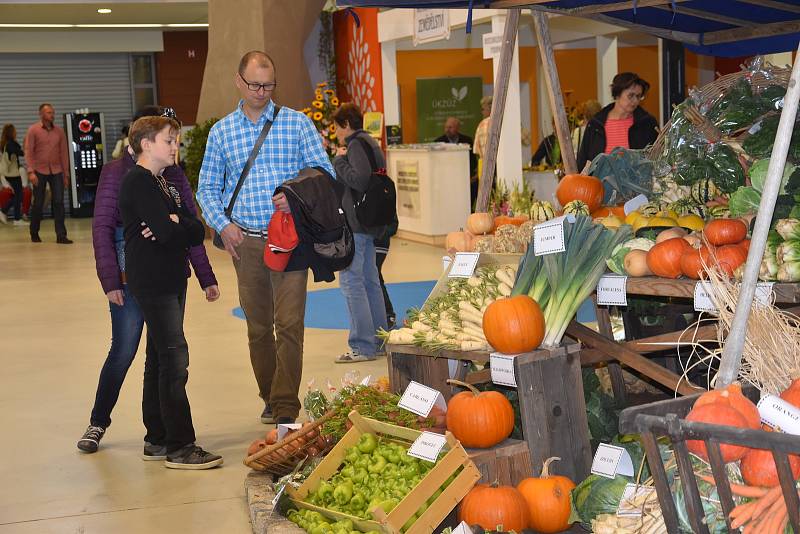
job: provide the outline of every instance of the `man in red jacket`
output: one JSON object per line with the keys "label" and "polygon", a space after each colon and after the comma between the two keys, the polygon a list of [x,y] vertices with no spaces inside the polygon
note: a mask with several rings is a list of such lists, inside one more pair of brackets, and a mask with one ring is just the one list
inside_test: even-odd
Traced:
{"label": "man in red jacket", "polygon": [[31,241],[35,243],[42,242],[39,233],[46,189],[48,183],[51,191],[51,202],[58,244],[71,244],[72,240],[68,239],[65,225],[64,190],[69,184],[69,168],[66,136],[63,129],[54,124],[55,110],[51,104],[44,103],[39,106],[40,121],[34,124],[29,128],[24,141],[24,151],[29,170],[29,179],[34,188],[34,198],[30,225]]}

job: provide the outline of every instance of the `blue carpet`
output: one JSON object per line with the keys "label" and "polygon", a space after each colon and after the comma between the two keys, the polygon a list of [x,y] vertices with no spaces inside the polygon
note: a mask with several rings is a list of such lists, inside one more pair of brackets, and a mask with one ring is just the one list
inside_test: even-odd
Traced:
{"label": "blue carpet", "polygon": [[[305,319],[305,326],[309,328],[334,329],[349,329],[349,323],[348,314],[344,298],[339,288],[334,288],[308,292]],[[407,309],[414,307],[420,307],[432,290],[436,282],[431,281],[392,283],[386,285],[397,316],[397,324],[401,326]],[[582,323],[592,322],[596,320],[592,301],[587,299],[578,310],[578,321]],[[244,312],[238,307],[233,310],[233,315],[244,320]]]}

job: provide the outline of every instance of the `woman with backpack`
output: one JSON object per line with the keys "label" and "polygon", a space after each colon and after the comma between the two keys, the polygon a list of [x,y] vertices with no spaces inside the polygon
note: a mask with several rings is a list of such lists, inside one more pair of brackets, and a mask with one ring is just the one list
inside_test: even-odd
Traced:
{"label": "woman with backpack", "polygon": [[386,310],[377,267],[374,238],[383,232],[383,227],[366,227],[360,223],[356,215],[354,203],[368,188],[374,172],[372,159],[378,168],[385,168],[385,159],[380,146],[363,128],[363,115],[359,107],[351,103],[345,103],[334,113],[333,118],[340,146],[333,163],[337,179],[347,186],[341,203],[354,236],[355,252],[353,260],[349,267],[340,272],[340,285],[347,304],[350,320],[350,331],[348,341],[351,350],[336,358],[335,363],[349,363],[374,360],[380,352],[380,342],[376,335],[378,328],[387,329]]}

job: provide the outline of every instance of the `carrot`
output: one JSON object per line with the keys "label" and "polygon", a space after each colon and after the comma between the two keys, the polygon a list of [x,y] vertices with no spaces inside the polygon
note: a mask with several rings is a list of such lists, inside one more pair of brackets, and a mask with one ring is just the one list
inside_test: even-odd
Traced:
{"label": "carrot", "polygon": [[784,525],[784,521],[788,516],[788,512],[784,499],[780,499],[775,503],[780,506],[770,508],[770,514],[769,519],[765,521],[763,530],[765,534],[779,534],[783,532]]}
{"label": "carrot", "polygon": [[[744,497],[755,498],[763,497],[770,490],[767,488],[737,484],[729,482],[729,485],[733,494]],[[712,485],[716,485],[716,481],[713,477],[706,475],[696,475],[701,479]]]}
{"label": "carrot", "polygon": [[736,506],[731,512],[729,517],[733,520],[745,514],[751,515],[753,509],[758,501],[753,500]]}
{"label": "carrot", "polygon": [[766,495],[760,499],[754,510],[753,515],[754,517],[758,517],[766,510],[774,504],[776,500],[782,497],[782,490],[780,486],[776,486],[770,489]]}
{"label": "carrot", "polygon": [[[761,515],[782,495],[780,486],[777,487],[769,489],[766,495],[752,502],[737,506],[731,514],[732,521],[731,528],[735,529],[747,524],[749,528],[752,523],[757,523]],[[736,513],[735,520],[733,514]],[[735,512],[738,507],[739,511]]]}

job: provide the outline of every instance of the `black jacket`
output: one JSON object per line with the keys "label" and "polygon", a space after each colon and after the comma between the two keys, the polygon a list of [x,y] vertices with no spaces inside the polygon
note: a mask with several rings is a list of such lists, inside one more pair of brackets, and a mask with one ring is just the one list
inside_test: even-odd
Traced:
{"label": "black jacket", "polygon": [[[468,144],[470,147],[469,157],[470,173],[471,177],[477,176],[477,158],[473,151],[474,139],[459,132],[457,144]],[[440,142],[451,143],[450,139],[445,134],[433,140],[436,142]]]}
{"label": "black jacket", "polygon": [[554,161],[556,142],[557,144],[556,135],[552,134],[543,139],[543,140],[538,147],[531,160],[531,165],[536,167],[543,159],[545,163],[549,165],[553,165],[557,162]]}
{"label": "black jacket", "polygon": [[[582,171],[587,161],[593,160],[595,156],[605,152],[606,144],[605,126],[609,113],[614,108],[614,102],[605,107],[588,122],[581,145],[577,154],[577,162],[578,172]],[[634,122],[628,132],[629,149],[642,149],[651,144],[656,140],[658,133],[656,129],[658,125],[657,120],[641,107],[637,107],[633,115]]]}
{"label": "black jacket", "polygon": [[357,138],[365,140],[371,148],[378,168],[385,168],[386,164],[383,152],[379,144],[364,130],[358,130],[346,139],[347,147],[347,155],[335,157],[333,164],[336,174],[336,179],[346,185],[342,199],[342,207],[345,212],[350,227],[354,233],[369,234],[375,236],[383,232],[383,227],[368,228],[362,225],[355,216],[354,198],[359,198],[368,189],[373,172],[365,147]]}

